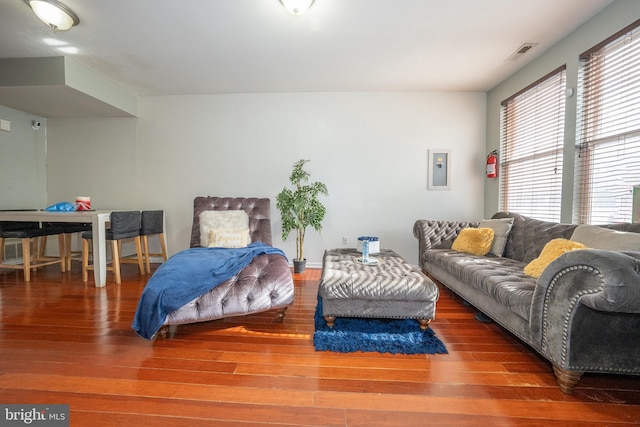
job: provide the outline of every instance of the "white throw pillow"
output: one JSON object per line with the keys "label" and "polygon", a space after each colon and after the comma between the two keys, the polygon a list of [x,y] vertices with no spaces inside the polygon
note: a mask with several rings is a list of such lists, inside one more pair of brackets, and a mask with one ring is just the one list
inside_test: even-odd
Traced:
{"label": "white throw pillow", "polygon": [[210,235],[208,247],[240,248],[248,246],[249,238],[249,229],[239,230],[224,230],[212,229],[210,231]]}
{"label": "white throw pillow", "polygon": [[592,225],[582,224],[576,227],[571,237],[572,241],[581,243],[590,248],[617,251],[640,251],[640,233],[628,232],[619,231]]}
{"label": "white throw pillow", "polygon": [[497,219],[484,220],[479,223],[478,228],[492,228],[494,231],[494,239],[489,253],[502,257],[507,241],[508,237],[513,225],[514,218],[501,218]]}
{"label": "white throw pillow", "polygon": [[247,213],[243,210],[231,210],[221,211],[207,210],[200,213],[199,217],[200,227],[200,243],[201,247],[208,247],[209,245],[210,234],[211,230],[228,230],[228,231],[249,229],[249,219]]}

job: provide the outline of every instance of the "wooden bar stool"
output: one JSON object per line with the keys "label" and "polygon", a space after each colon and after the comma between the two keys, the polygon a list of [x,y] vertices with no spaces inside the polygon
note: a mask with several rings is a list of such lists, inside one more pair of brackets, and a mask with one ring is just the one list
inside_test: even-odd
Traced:
{"label": "wooden bar stool", "polygon": [[[50,223],[43,223],[42,227],[46,229],[50,227],[60,230],[64,237],[64,247],[66,271],[71,271],[71,262],[74,255],[81,257],[82,251],[72,251],[72,238],[74,234],[82,233],[86,231],[90,231],[92,227],[91,223],[84,223],[48,222]],[[42,258],[46,257],[46,252],[47,236],[40,237],[39,248],[39,257]]]}
{"label": "wooden bar stool", "polygon": [[[23,270],[25,282],[29,282],[31,277],[31,270],[49,265],[60,264],[62,273],[66,271],[64,240],[63,233],[58,229],[52,227],[47,229],[41,228],[39,222],[31,222],[9,221],[0,223],[0,268],[17,269]],[[49,235],[58,235],[59,247],[60,253],[58,257],[39,257],[37,249],[38,246],[37,239]],[[16,239],[20,239],[22,246],[22,263],[6,263],[4,259],[4,248],[7,238]]]}
{"label": "wooden bar stool", "polygon": [[[121,284],[120,257],[120,244],[122,240],[129,239],[134,239],[136,247],[137,261],[141,274],[144,274],[144,268],[142,254],[140,233],[141,219],[141,215],[140,211],[116,211],[111,213],[110,220],[111,225],[110,229],[106,230],[106,240],[111,241],[112,253],[112,259],[107,267],[107,271],[112,271],[115,275],[115,283]],[[87,231],[82,234],[82,278],[83,282],[88,282],[88,271],[93,270],[94,266],[89,264],[89,258],[90,242],[93,238],[93,231]]]}
{"label": "wooden bar stool", "polygon": [[[165,261],[168,259],[164,233],[164,210],[147,210],[141,212],[141,226],[140,233],[142,241],[142,250],[143,262],[145,265],[145,270],[147,274],[151,274],[150,263],[150,257],[161,257]],[[159,237],[161,253],[150,253],[149,246],[149,237]],[[133,255],[120,258],[122,263],[138,263],[137,258]]]}
{"label": "wooden bar stool", "polygon": [[[142,212],[142,216],[141,233],[143,245],[143,257],[145,264],[146,271],[149,275],[151,273],[150,266],[150,258],[154,256],[161,256],[164,262],[168,259],[164,231],[164,210],[148,210]],[[150,253],[149,248],[149,237],[158,236],[161,250],[161,253]]]}

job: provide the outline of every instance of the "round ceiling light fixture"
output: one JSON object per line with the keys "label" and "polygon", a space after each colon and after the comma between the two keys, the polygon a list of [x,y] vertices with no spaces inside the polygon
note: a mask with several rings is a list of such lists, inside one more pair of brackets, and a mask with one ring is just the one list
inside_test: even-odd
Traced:
{"label": "round ceiling light fixture", "polygon": [[284,6],[287,11],[293,15],[298,16],[304,14],[311,6],[314,2],[314,0],[279,0],[282,5]]}
{"label": "round ceiling light fixture", "polygon": [[65,31],[80,23],[78,16],[69,8],[56,0],[23,0],[28,4],[39,19],[54,30],[58,30]]}

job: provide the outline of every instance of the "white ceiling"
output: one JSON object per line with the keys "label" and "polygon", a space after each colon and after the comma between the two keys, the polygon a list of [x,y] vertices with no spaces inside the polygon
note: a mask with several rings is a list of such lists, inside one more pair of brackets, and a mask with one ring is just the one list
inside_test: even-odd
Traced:
{"label": "white ceiling", "polygon": [[[305,15],[297,17],[288,14],[277,0],[61,0],[80,17],[80,24],[66,32],[54,32],[39,21],[23,0],[1,0],[0,5],[0,58],[43,57],[64,55],[57,48],[47,45],[43,39],[54,39],[78,50],[75,59],[139,95],[322,91],[487,91],[610,4],[614,0],[318,0]],[[539,44],[516,61],[504,61],[521,45],[528,42]]]}

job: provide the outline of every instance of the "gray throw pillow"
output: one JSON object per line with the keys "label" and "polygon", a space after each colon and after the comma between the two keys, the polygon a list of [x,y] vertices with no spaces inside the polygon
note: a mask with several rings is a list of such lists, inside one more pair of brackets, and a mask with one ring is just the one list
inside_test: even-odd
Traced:
{"label": "gray throw pillow", "polygon": [[508,237],[513,225],[514,218],[502,218],[498,219],[482,220],[477,228],[492,228],[494,231],[494,239],[489,253],[502,257],[507,241]]}

